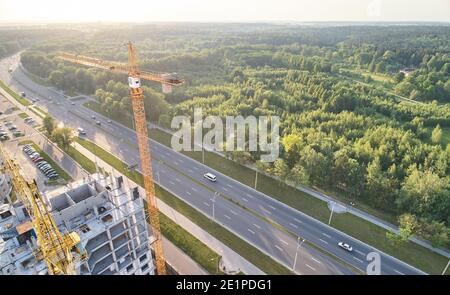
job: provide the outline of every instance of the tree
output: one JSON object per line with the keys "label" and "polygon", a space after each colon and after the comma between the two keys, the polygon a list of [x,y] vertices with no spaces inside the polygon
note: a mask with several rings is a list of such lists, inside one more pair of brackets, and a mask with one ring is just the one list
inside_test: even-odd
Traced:
{"label": "tree", "polygon": [[394,77],[395,82],[398,83],[402,82],[404,80],[405,76],[406,75],[402,72],[398,72]]}
{"label": "tree", "polygon": [[63,148],[63,149],[67,149],[73,141],[73,131],[71,128],[65,127],[61,127],[63,128],[58,128],[53,131],[52,136],[53,140],[57,143],[57,145]]}
{"label": "tree", "polygon": [[433,143],[438,144],[441,142],[442,135],[442,131],[439,125],[437,125],[432,132],[431,139]]}
{"label": "tree", "polygon": [[289,167],[288,167],[283,159],[280,158],[275,161],[274,166],[273,172],[275,175],[276,176],[283,180],[285,180],[289,172]]}
{"label": "tree", "polygon": [[46,131],[48,135],[51,135],[54,129],[55,129],[55,125],[56,125],[54,120],[52,116],[46,115],[43,120],[43,124]]}
{"label": "tree", "polygon": [[403,214],[398,218],[399,226],[399,235],[402,241],[406,241],[413,235],[414,231],[417,227],[417,221],[415,216],[411,214]]}

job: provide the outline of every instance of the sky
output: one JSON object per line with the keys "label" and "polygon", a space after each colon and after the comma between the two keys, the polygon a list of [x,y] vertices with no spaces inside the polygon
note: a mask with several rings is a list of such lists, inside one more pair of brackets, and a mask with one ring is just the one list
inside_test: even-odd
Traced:
{"label": "sky", "polygon": [[0,0],[0,22],[99,22],[157,22],[161,21],[200,22],[272,22],[357,21],[427,21],[450,22],[450,0],[156,0],[135,0],[129,1],[119,0]]}

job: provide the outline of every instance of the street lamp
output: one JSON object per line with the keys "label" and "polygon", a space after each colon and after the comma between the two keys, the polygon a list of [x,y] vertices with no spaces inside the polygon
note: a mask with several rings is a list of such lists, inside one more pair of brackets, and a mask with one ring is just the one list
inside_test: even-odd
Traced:
{"label": "street lamp", "polygon": [[292,269],[292,271],[296,271],[295,270],[297,259],[299,249],[301,246],[306,240],[304,239],[302,239],[301,243],[300,240],[300,236],[298,236],[297,241],[297,246],[295,255],[293,264]]}
{"label": "street lamp", "polygon": [[334,208],[336,203],[337,202],[333,201],[333,205],[332,206],[330,215],[328,225],[330,225],[332,217],[334,210]]}
{"label": "street lamp", "polygon": [[212,208],[213,220],[215,220],[215,207],[216,197],[217,197],[219,193],[217,192],[215,192],[214,195],[215,196],[211,199],[212,203]]}

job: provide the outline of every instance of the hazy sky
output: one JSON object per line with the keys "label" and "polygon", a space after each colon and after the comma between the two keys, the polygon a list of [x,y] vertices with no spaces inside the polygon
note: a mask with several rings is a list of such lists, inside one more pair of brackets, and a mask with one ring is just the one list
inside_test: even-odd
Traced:
{"label": "hazy sky", "polygon": [[450,0],[157,0],[70,0],[0,0],[0,22],[83,22],[102,21],[106,22],[115,21],[137,22],[170,21],[230,22],[241,21],[245,22],[268,21],[441,21],[450,22]]}

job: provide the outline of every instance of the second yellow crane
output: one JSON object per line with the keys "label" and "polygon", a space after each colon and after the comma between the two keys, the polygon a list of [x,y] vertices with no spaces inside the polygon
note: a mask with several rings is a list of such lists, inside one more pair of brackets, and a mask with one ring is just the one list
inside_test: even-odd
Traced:
{"label": "second yellow crane", "polygon": [[141,163],[141,168],[144,180],[144,187],[146,192],[150,217],[150,222],[153,234],[155,238],[154,247],[156,262],[156,270],[158,275],[166,274],[165,260],[163,252],[158,210],[156,201],[151,162],[151,157],[148,139],[148,129],[144,106],[144,96],[140,80],[143,79],[157,82],[162,84],[163,90],[170,91],[170,87],[184,84],[183,80],[179,78],[177,74],[171,73],[159,73],[139,70],[136,54],[133,44],[129,41],[128,46],[128,64],[102,60],[85,56],[66,53],[61,53],[56,57],[69,62],[119,73],[128,74],[128,79],[130,90],[130,97],[132,101],[132,105]]}

